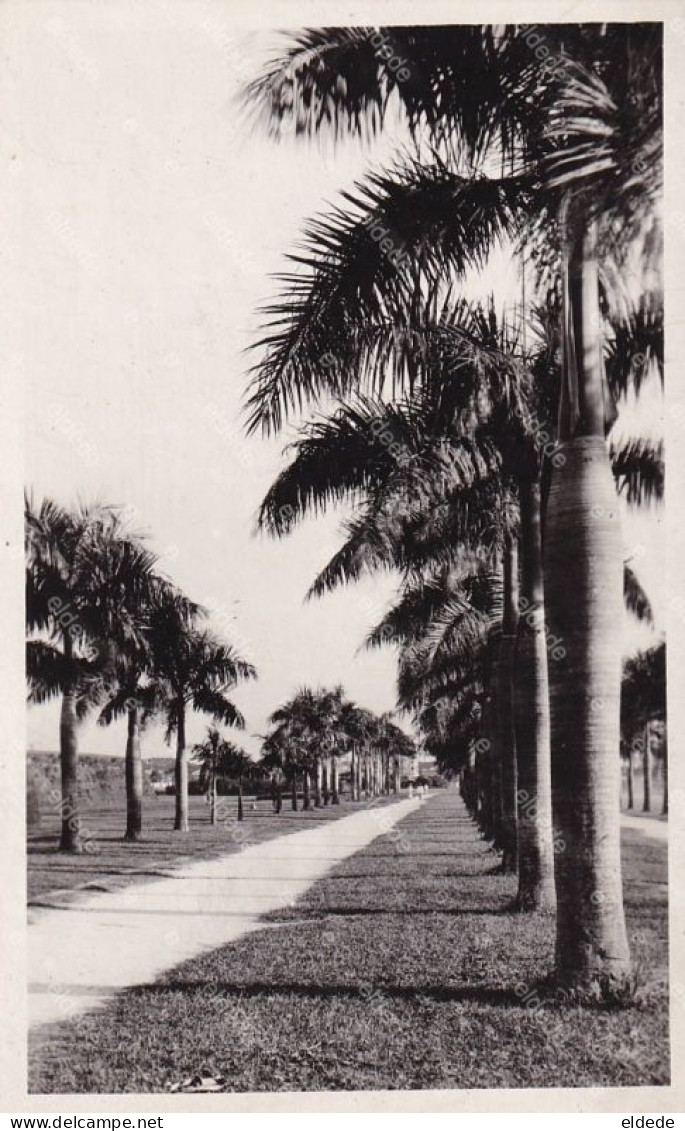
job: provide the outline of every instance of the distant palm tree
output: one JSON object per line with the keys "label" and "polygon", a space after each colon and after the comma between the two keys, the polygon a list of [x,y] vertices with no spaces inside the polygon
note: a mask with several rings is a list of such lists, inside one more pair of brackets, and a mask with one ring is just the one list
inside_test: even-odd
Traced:
{"label": "distant palm tree", "polygon": [[[664,641],[660,641],[650,648],[631,657],[624,663],[622,683],[621,713],[622,747],[627,753],[629,781],[629,807],[632,807],[632,755],[635,748],[641,749],[643,777],[643,811],[651,811],[651,735],[653,723],[657,722],[665,724],[666,714],[666,646]],[[664,812],[668,807],[667,784],[667,752],[664,729]]]}
{"label": "distant palm tree", "polygon": [[230,776],[237,780],[238,790],[238,810],[237,817],[238,821],[244,821],[243,790],[244,783],[251,780],[257,772],[256,764],[246,751],[232,742],[227,741],[228,753],[226,763],[227,771]]}
{"label": "distant palm tree", "polygon": [[188,758],[186,744],[186,721],[188,709],[207,714],[217,723],[243,729],[244,719],[227,694],[243,679],[257,678],[255,668],[240,656],[233,647],[220,641],[208,630],[199,628],[188,614],[187,605],[176,596],[168,594],[154,611],[150,631],[154,670],[155,693],[166,721],[167,742],[176,734],[175,795],[176,799],[175,830],[188,832]]}
{"label": "distant palm tree", "polygon": [[298,766],[303,764],[302,749],[289,724],[282,722],[263,737],[260,766],[271,776],[273,801],[275,812],[280,814],[282,806],[282,778],[290,779],[291,787],[291,803],[294,811],[297,811],[297,783],[296,776]]}
{"label": "distant palm tree", "polygon": [[141,646],[140,607],[151,591],[154,579],[154,556],[135,538],[126,535],[116,508],[96,506],[69,511],[48,498],[37,504],[27,496],[25,509],[26,559],[27,671],[31,702],[40,703],[61,694],[60,749],[62,794],[60,851],[78,853],[82,851],[78,790],[77,724],[90,709],[103,702],[112,674],[112,663],[118,648]]}
{"label": "distant palm tree", "polygon": [[209,796],[210,808],[210,824],[216,825],[217,801],[217,785],[219,777],[229,777],[237,780],[238,792],[238,808],[237,819],[241,822],[244,818],[243,795],[243,781],[254,773],[255,763],[244,750],[222,736],[217,728],[209,727],[205,741],[193,747],[193,760],[200,764],[200,780]]}
{"label": "distant palm tree", "polygon": [[193,745],[192,760],[200,765],[200,785],[208,795],[210,810],[210,825],[216,825],[217,783],[218,777],[225,769],[225,761],[227,754],[227,745],[219,730],[214,727],[209,727],[204,742]]}
{"label": "distant palm tree", "polygon": [[305,773],[315,774],[315,806],[327,805],[330,799],[328,770],[335,724],[341,698],[339,689],[329,690],[303,687],[289,700],[274,711],[269,719],[270,725],[283,728],[283,736],[289,739],[287,746],[294,774],[298,763]]}

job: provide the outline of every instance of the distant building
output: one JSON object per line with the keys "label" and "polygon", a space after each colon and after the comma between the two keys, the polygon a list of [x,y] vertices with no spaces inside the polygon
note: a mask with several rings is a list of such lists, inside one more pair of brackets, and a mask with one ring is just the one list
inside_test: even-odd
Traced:
{"label": "distant building", "polygon": [[438,772],[436,759],[425,751],[420,750],[411,760],[408,776],[412,778],[433,776]]}

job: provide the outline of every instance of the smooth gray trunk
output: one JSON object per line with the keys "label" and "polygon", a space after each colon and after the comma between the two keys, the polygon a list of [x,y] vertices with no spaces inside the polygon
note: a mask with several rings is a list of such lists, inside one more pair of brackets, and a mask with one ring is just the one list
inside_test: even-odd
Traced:
{"label": "smooth gray trunk", "polygon": [[516,541],[510,539],[504,553],[504,611],[499,653],[497,697],[496,705],[501,761],[500,831],[502,855],[502,871],[510,873],[515,872],[517,868],[518,836],[517,823],[517,778],[514,703],[514,669],[519,611],[518,555]]}
{"label": "smooth gray trunk", "polygon": [[520,483],[521,559],[520,613],[517,636],[514,681],[517,771],[518,855],[519,881],[516,906],[521,910],[540,910],[552,908],[556,905],[552,819],[549,688],[542,563],[540,484],[531,479]]}
{"label": "smooth gray trunk", "polygon": [[187,833],[189,829],[188,791],[188,757],[186,748],[185,725],[185,704],[180,701],[178,709],[177,741],[175,771],[175,831]]}
{"label": "smooth gray trunk", "polygon": [[651,750],[650,737],[651,731],[650,724],[648,723],[644,726],[643,737],[643,812],[651,812]]}
{"label": "smooth gray trunk", "polygon": [[557,658],[550,665],[551,742],[554,830],[559,839],[554,861],[557,899],[556,980],[577,994],[610,1000],[625,993],[632,974],[623,907],[618,796],[620,787],[620,705],[623,598],[622,540],[616,492],[604,437],[608,416],[601,351],[596,222],[589,215],[591,200],[572,201],[570,211],[562,217],[567,235],[564,316],[564,378],[560,417],[560,442],[555,453],[545,520],[544,569],[547,626],[557,644]]}
{"label": "smooth gray trunk", "polygon": [[60,851],[73,854],[80,854],[84,851],[80,833],[80,820],[78,790],[78,766],[77,721],[75,709],[75,693],[72,689],[65,691],[62,698],[60,722],[61,811],[61,826]]}

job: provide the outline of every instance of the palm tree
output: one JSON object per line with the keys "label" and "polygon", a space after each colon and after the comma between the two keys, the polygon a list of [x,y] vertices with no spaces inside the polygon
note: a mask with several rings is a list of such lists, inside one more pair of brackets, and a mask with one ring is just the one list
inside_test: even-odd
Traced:
{"label": "palm tree", "polygon": [[193,761],[200,764],[200,783],[209,797],[210,811],[210,825],[216,825],[217,780],[219,775],[225,767],[225,760],[227,752],[227,745],[219,730],[214,727],[207,727],[207,738],[201,743],[193,745]]}
{"label": "palm tree", "polygon": [[[413,82],[402,84],[370,42],[369,29],[328,29],[304,32],[247,92],[275,125],[294,118],[300,134],[313,134],[325,127],[358,133],[379,128],[390,98],[398,100],[416,137],[427,131],[433,143],[464,157],[480,173],[494,156],[510,176],[458,185],[440,170],[411,169],[393,193],[379,176],[368,187],[376,224],[391,232],[394,248],[418,247],[423,258],[463,271],[466,262],[487,254],[494,237],[520,220],[546,234],[557,232],[565,285],[563,307],[564,379],[560,410],[560,459],[550,487],[544,544],[549,629],[563,640],[566,656],[551,672],[551,729],[555,822],[570,849],[555,858],[559,904],[556,964],[558,979],[580,990],[621,988],[631,968],[622,909],[617,815],[614,811],[619,694],[618,643],[611,642],[620,611],[620,553],[615,506],[604,435],[611,411],[600,361],[598,255],[609,245],[614,263],[626,262],[626,246],[644,233],[651,205],[661,186],[661,31],[657,24],[536,27],[535,47],[554,65],[541,67],[532,54],[528,27],[390,28],[382,30],[407,63]],[[389,256],[371,227],[339,212],[335,219],[309,229],[327,264],[314,302],[311,279],[290,278],[288,300],[272,309],[273,322],[252,403],[254,424],[279,427],[283,413],[325,388],[344,392],[351,352],[359,347],[348,334],[348,313],[355,306],[371,321],[415,271],[404,255]],[[340,342],[321,366],[320,328]],[[567,598],[569,575],[577,594],[572,616]]]}
{"label": "palm tree", "polygon": [[[343,496],[368,500],[361,517],[348,526],[348,541],[311,588],[317,594],[374,566],[409,568],[455,558],[469,542],[487,555],[511,557],[516,547],[507,533],[507,484],[493,416],[484,416],[483,398],[501,400],[505,384],[511,400],[516,373],[501,344],[481,340],[483,312],[462,306],[451,312],[459,322],[448,322],[449,305],[444,305],[439,322],[415,327],[415,340],[421,342],[422,367],[436,367],[426,378],[427,389],[410,401],[389,405],[366,398],[340,408],[331,419],[314,421],[293,446],[296,455],[268,493],[261,507],[261,522],[275,533],[284,532],[306,509],[316,510]],[[496,694],[502,738],[499,748],[507,762],[501,799],[505,809],[496,823],[506,868],[516,867],[516,777],[512,695],[513,655],[517,617],[516,570],[505,571],[509,633],[502,638]],[[436,531],[435,518],[448,505],[451,537]],[[372,643],[394,639],[399,624],[387,622]],[[482,421],[473,433],[473,403],[479,401]],[[438,357],[431,357],[432,334],[441,342]],[[451,365],[445,365],[447,345],[452,346]]]}
{"label": "palm tree", "polygon": [[[300,719],[293,717],[285,719],[287,709],[280,708],[275,713],[281,720],[264,738],[262,748],[262,765],[275,775],[280,797],[280,779],[282,774],[290,783],[292,810],[296,812],[298,808],[298,774],[302,774],[305,781],[303,807],[307,809],[310,807],[309,791],[306,783],[312,764],[312,759],[306,741]],[[280,799],[276,810],[280,813]],[[269,720],[273,725],[274,715]]]}
{"label": "palm tree", "polygon": [[198,627],[185,602],[175,594],[165,594],[153,613],[150,630],[156,698],[165,717],[167,742],[176,734],[175,794],[176,798],[175,831],[188,832],[188,759],[186,743],[186,722],[188,709],[207,714],[217,723],[242,729],[244,725],[243,716],[228,697],[228,692],[244,679],[256,678],[255,668],[240,656],[232,646],[221,642],[209,631]]}
{"label": "palm tree", "polygon": [[[402,758],[413,758],[415,751],[415,745],[412,739],[398,725],[393,722],[391,714],[387,712],[377,717],[375,731],[372,739],[373,745],[380,755],[383,763],[384,771],[383,775],[384,789],[386,793],[392,788],[394,793],[399,793],[400,762]],[[393,769],[391,784],[390,766],[392,762]]]}
{"label": "palm tree", "polygon": [[127,720],[127,739],[125,757],[125,770],[127,817],[124,839],[134,841],[140,839],[142,832],[143,772],[140,735],[147,722],[157,714],[159,690],[154,678],[154,659],[150,635],[155,615],[161,604],[172,600],[187,619],[200,615],[200,609],[162,577],[154,574],[146,576],[146,588],[137,592],[136,621],[138,631],[134,637],[116,635],[114,652],[109,666],[106,699],[97,721],[105,727],[124,715]]}
{"label": "palm tree", "polygon": [[[651,735],[654,722],[664,723],[666,714],[666,644],[662,641],[644,652],[640,652],[626,661],[623,668],[621,710],[622,747],[628,752],[628,773],[632,773],[632,753],[637,742],[642,753],[643,785],[643,811],[651,811]],[[632,788],[629,794],[630,807],[632,807]],[[667,795],[664,803],[667,810]],[[666,794],[666,772],[664,776]]]}
{"label": "palm tree", "polygon": [[149,595],[154,581],[154,558],[136,539],[126,534],[115,508],[83,506],[72,512],[45,498],[38,506],[27,496],[25,510],[26,534],[26,603],[28,632],[27,667],[31,702],[41,703],[61,693],[60,748],[62,794],[60,851],[78,853],[82,851],[78,797],[78,763],[77,724],[91,708],[102,702],[112,677],[112,663],[118,648],[141,646],[140,607]]}
{"label": "palm tree", "polygon": [[124,839],[128,841],[138,841],[142,835],[143,819],[143,769],[140,736],[146,721],[155,711],[153,686],[146,680],[144,650],[144,642],[139,645],[130,647],[125,653],[119,653],[115,658],[108,674],[111,682],[107,692],[107,700],[100,712],[98,722],[105,727],[125,715],[127,719],[127,738],[125,754],[126,823]]}
{"label": "palm tree", "polygon": [[243,792],[243,784],[254,776],[256,768],[254,762],[246,751],[229,740],[226,745],[228,749],[226,764],[228,773],[237,780],[238,788],[238,812],[237,817],[238,821],[244,821]]}
{"label": "palm tree", "polygon": [[208,727],[205,742],[193,746],[193,759],[201,765],[201,781],[209,795],[210,803],[210,824],[216,825],[217,782],[220,777],[231,777],[237,781],[238,793],[238,821],[244,821],[243,792],[243,781],[254,773],[255,763],[244,750],[222,736],[218,728]]}
{"label": "palm tree", "polygon": [[273,726],[281,726],[290,743],[291,758],[299,759],[303,772],[315,774],[315,802],[316,806],[327,805],[330,799],[329,780],[329,758],[334,747],[333,736],[342,698],[341,689],[326,690],[303,687],[289,700],[274,711],[268,721]]}
{"label": "palm tree", "polygon": [[[289,449],[295,454],[263,500],[259,522],[273,533],[284,534],[301,515],[347,496],[357,501],[373,498],[366,513],[348,527],[349,540],[311,588],[316,594],[371,567],[415,568],[426,561],[426,516],[430,517],[429,553],[450,559],[467,536],[463,522],[435,531],[436,504],[461,497],[486,520],[470,539],[502,526],[503,536],[490,550],[510,558],[516,548],[502,520],[491,516],[491,501],[485,507],[482,484],[514,484],[521,514],[521,618],[517,616],[514,568],[505,571],[508,624],[518,623],[516,689],[518,742],[512,735],[511,675],[514,641],[512,632],[501,638],[491,665],[498,687],[493,701],[498,709],[491,726],[502,732],[488,760],[493,767],[506,755],[503,799],[508,805],[496,824],[496,841],[501,844],[509,869],[515,862],[515,775],[519,775],[519,905],[525,909],[554,905],[547,685],[548,639],[544,625],[540,523],[540,447],[552,431],[548,406],[557,380],[554,362],[556,343],[550,336],[550,309],[538,311],[534,349],[525,354],[514,347],[521,334],[499,325],[492,303],[486,307],[444,303],[438,319],[433,312],[411,329],[421,360],[425,389],[410,401],[391,405],[365,398],[341,406],[333,417],[314,420]],[[659,488],[658,450],[625,445],[614,452],[616,482],[636,501]],[[626,599],[636,613],[645,613],[644,597],[635,577],[626,571]],[[389,620],[374,643],[395,639],[399,626]],[[480,422],[473,434],[472,404],[479,402]],[[525,369],[536,377],[531,387],[525,381]],[[483,401],[492,405],[486,416]]]}
{"label": "palm tree", "polygon": [[341,743],[350,754],[350,796],[352,801],[361,801],[361,767],[364,749],[369,739],[373,724],[373,718],[370,712],[360,707],[350,700],[344,699],[341,704],[338,719],[338,726]]}

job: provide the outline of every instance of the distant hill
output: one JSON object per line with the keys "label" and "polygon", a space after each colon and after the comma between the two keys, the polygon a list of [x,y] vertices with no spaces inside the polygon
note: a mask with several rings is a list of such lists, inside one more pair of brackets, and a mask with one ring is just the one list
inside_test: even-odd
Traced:
{"label": "distant hill", "polygon": [[[26,786],[27,790],[27,821],[30,827],[36,827],[40,822],[41,814],[55,807],[55,797],[61,795],[59,754],[55,751],[31,750],[27,752]],[[79,758],[79,791],[83,801],[96,803],[105,799],[125,802],[125,763],[123,757],[82,754]],[[151,797],[153,793],[151,778],[152,773],[162,774],[174,769],[173,757],[143,758],[144,784],[144,793]],[[191,766],[191,779],[195,774]]]}

